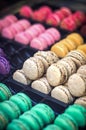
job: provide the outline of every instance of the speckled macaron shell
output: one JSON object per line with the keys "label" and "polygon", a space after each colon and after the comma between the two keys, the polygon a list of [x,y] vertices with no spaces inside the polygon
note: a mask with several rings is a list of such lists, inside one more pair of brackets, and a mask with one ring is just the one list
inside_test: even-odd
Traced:
{"label": "speckled macaron shell", "polygon": [[82,65],[82,67],[81,65],[77,71],[77,73],[81,74],[82,75],[86,76],[86,65]]}
{"label": "speckled macaron shell", "polygon": [[82,106],[86,108],[86,96],[82,96],[82,97],[76,99],[74,103]]}
{"label": "speckled macaron shell", "polygon": [[62,85],[59,86],[55,87],[51,92],[51,96],[54,97],[54,98],[59,100],[65,103],[67,103],[67,104],[72,102],[73,100],[73,98],[70,93],[68,89],[66,89],[68,88]]}
{"label": "speckled macaron shell", "polygon": [[54,64],[52,64],[47,70],[46,76],[48,81],[51,86],[57,86],[66,82],[68,78],[68,72],[66,68],[65,69],[64,65],[59,65],[56,63]]}
{"label": "speckled macaron shell", "polygon": [[48,82],[46,78],[44,77],[41,78],[32,82],[31,86],[32,88],[37,90],[43,93],[47,94],[51,91],[51,87]]}
{"label": "speckled macaron shell", "polygon": [[37,58],[33,57],[32,57],[28,59],[24,62],[23,67],[23,69],[25,76],[31,80],[35,80],[41,77],[44,73],[44,66],[41,60]]}
{"label": "speckled macaron shell", "polygon": [[24,71],[22,70],[16,70],[13,74],[13,79],[16,80],[16,81],[21,83],[27,85],[31,83],[31,79],[30,81],[24,74]]}
{"label": "speckled macaron shell", "polygon": [[74,73],[76,74],[71,75],[68,80],[68,88],[71,94],[76,97],[84,96],[86,92],[86,79],[79,74],[78,73]]}

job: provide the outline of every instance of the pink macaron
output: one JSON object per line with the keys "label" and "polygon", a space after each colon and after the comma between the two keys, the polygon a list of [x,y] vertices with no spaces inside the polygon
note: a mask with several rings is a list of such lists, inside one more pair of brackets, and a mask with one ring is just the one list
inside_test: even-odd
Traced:
{"label": "pink macaron", "polygon": [[7,27],[3,29],[1,35],[6,38],[11,39],[15,38],[14,37],[15,31],[14,29],[14,32],[12,31],[10,27],[9,28]]}
{"label": "pink macaron", "polygon": [[32,15],[33,12],[31,7],[26,5],[25,5],[21,7],[19,11],[19,14],[28,18]]}
{"label": "pink macaron", "polygon": [[9,23],[14,23],[18,21],[17,17],[14,15],[11,14],[4,17],[6,18],[3,18],[7,21],[9,21]]}
{"label": "pink macaron", "polygon": [[72,12],[69,8],[65,7],[62,7],[60,10],[63,14],[66,18],[67,17],[72,14]]}
{"label": "pink macaron", "polygon": [[54,26],[58,26],[60,23],[60,18],[55,14],[51,14],[47,17],[46,22],[46,23]]}
{"label": "pink macaron", "polygon": [[54,13],[61,19],[59,20],[63,20],[65,17],[63,13],[59,10],[55,10],[55,12]]}
{"label": "pink macaron", "polygon": [[61,39],[61,35],[59,31],[56,29],[52,27],[46,30],[46,32],[50,34],[54,39],[56,41],[60,40]]}
{"label": "pink macaron", "polygon": [[61,28],[69,31],[73,31],[76,30],[77,26],[73,19],[72,19],[68,17],[69,18],[66,18],[62,21],[60,26]]}
{"label": "pink macaron", "polygon": [[20,33],[15,36],[15,41],[25,45],[29,44],[29,39],[25,36],[24,32],[22,32]]}
{"label": "pink macaron", "polygon": [[30,44],[30,47],[35,48],[33,49],[43,50],[47,48],[47,44],[45,40],[42,38],[38,38],[40,37],[33,39]]}
{"label": "pink macaron", "polygon": [[39,11],[43,14],[50,15],[48,14],[52,13],[52,9],[48,6],[43,6],[39,8]]}
{"label": "pink macaron", "polygon": [[20,25],[21,25],[22,29],[24,30],[28,29],[31,25],[31,24],[28,20],[24,19],[20,20],[16,23]]}

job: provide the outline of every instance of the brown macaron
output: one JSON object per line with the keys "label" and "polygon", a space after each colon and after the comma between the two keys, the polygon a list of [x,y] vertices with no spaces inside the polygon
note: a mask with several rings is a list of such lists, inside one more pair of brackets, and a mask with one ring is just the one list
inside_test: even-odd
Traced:
{"label": "brown macaron", "polygon": [[72,102],[73,100],[73,98],[70,93],[68,89],[66,89],[68,88],[62,85],[59,86],[55,87],[51,92],[51,96],[54,97],[54,98],[59,100],[65,103],[67,103],[67,104]]}

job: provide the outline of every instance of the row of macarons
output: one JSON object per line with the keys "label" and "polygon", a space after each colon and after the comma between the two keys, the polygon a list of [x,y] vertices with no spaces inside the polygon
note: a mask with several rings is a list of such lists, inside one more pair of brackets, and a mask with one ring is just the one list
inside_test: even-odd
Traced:
{"label": "row of macarons", "polygon": [[[12,94],[8,87],[4,84],[0,83],[0,88],[3,88],[4,91],[1,91],[0,102],[1,100],[0,107],[0,129],[2,130],[7,127],[7,130],[19,130],[17,129],[24,130],[22,129],[26,130],[28,129],[33,130],[31,129],[35,130],[35,129],[39,130],[46,126],[54,121],[55,127],[56,127],[62,130],[64,129],[73,130],[78,130],[78,126],[83,127],[86,125],[86,109],[83,105],[79,105],[77,104],[73,105],[66,109],[65,113],[56,117],[56,120],[55,118],[55,114],[54,112],[48,105],[44,104],[41,103],[36,105],[33,107],[32,106],[32,102],[31,100],[26,94],[22,93],[18,93],[12,96]],[[49,126],[43,129],[48,129],[48,127],[52,128],[52,125]],[[76,115],[78,114],[80,117],[79,119]],[[8,94],[8,96],[6,95],[4,94]],[[61,122],[63,122],[62,124],[61,126]],[[5,93],[2,92],[6,91],[5,92]],[[62,128],[59,128],[60,127]]]}
{"label": "row of macarons", "polygon": [[55,41],[56,41],[60,40],[61,36],[60,32],[57,29],[53,28],[45,29],[45,27],[41,24],[35,24],[31,26],[30,22],[28,20],[22,19],[23,20],[18,20],[16,23],[12,24],[9,26],[3,29],[1,33],[3,37],[10,39],[13,39],[18,42],[22,44],[26,45],[30,44],[31,47],[36,48],[40,50],[44,50],[45,49],[49,46],[55,43]]}
{"label": "row of macarons", "polygon": [[10,70],[10,64],[7,58],[5,53],[4,52],[2,48],[0,48],[0,74],[4,75],[9,74]]}
{"label": "row of macarons", "polygon": [[69,31],[73,31],[75,30],[81,25],[86,22],[86,17],[85,13],[81,11],[77,11],[74,13],[72,13],[72,12],[69,8],[65,7],[61,7],[61,8],[54,11],[52,11],[52,9],[48,6],[42,6],[36,10],[34,12],[30,6],[24,5],[26,6],[22,6],[19,11],[20,15],[24,16],[28,18],[30,17],[35,20],[42,22],[46,22],[46,23],[51,25],[54,26],[59,26],[63,29],[65,29]]}
{"label": "row of macarons", "polygon": [[[9,125],[8,123],[7,130],[35,130],[35,129],[38,130],[42,130],[40,129],[47,130],[52,130],[52,128],[56,130],[65,130],[63,129],[70,130],[79,130],[79,127],[85,127],[86,125],[86,108],[82,107],[84,106],[78,105],[72,105],[67,108],[64,113],[63,113],[59,115],[55,118],[55,114],[53,110],[47,105],[45,104],[40,103],[36,105],[29,110],[29,111],[23,113],[25,114],[20,115],[18,119],[14,119]],[[79,116],[80,118],[77,117]],[[53,125],[50,125],[51,124]]]}

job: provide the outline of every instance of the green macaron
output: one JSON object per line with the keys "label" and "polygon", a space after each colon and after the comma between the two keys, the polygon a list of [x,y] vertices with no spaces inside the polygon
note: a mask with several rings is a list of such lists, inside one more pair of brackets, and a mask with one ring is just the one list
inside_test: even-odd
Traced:
{"label": "green macaron", "polygon": [[9,123],[6,130],[32,130],[28,127],[30,126],[28,126],[25,124],[23,124],[21,120],[18,120],[17,119],[13,120],[10,124]]}
{"label": "green macaron", "polygon": [[74,118],[78,125],[78,126],[82,126],[81,127],[86,125],[86,115],[84,115],[83,111],[82,113],[83,109],[82,111],[83,107],[81,110],[81,107],[76,107],[72,105],[68,107],[65,111],[65,113],[69,114],[72,118]]}
{"label": "green macaron", "polygon": [[20,118],[23,117],[21,118],[26,117],[28,118],[29,115],[32,115],[33,118],[35,118],[40,127],[40,129],[42,129],[44,125],[44,123],[39,115],[35,112],[30,110],[30,111],[25,112],[21,117],[20,115]]}
{"label": "green macaron", "polygon": [[34,115],[29,112],[28,113],[27,115],[23,115],[19,117],[19,121],[20,119],[24,125],[25,124],[31,128],[31,130],[40,130],[40,125],[35,115]]}
{"label": "green macaron", "polygon": [[3,112],[0,111],[0,130],[6,129],[5,128],[7,125],[9,121]]}
{"label": "green macaron", "polygon": [[40,116],[38,117],[42,118],[43,122],[46,124],[51,123],[53,120],[54,122],[55,116],[54,112],[48,105],[44,104],[41,103],[36,105],[30,110],[35,112]]}
{"label": "green macaron", "polygon": [[25,112],[30,109],[31,109],[32,105],[31,99],[25,94],[23,93],[18,93],[15,95],[11,96],[11,98],[9,100],[15,103],[20,109],[21,113]]}
{"label": "green macaron", "polygon": [[49,125],[42,130],[64,130],[58,126],[54,124],[50,124],[52,125]]}
{"label": "green macaron", "polygon": [[[77,130],[73,122],[69,119],[62,115],[60,115],[55,119],[54,124],[58,126],[64,130]],[[78,127],[77,126],[77,128],[78,128]]]}
{"label": "green macaron", "polygon": [[2,83],[0,83],[0,102],[7,100],[12,96],[12,94],[8,87],[4,84]]}
{"label": "green macaron", "polygon": [[16,104],[11,101],[7,100],[9,101],[5,101],[1,103],[0,104],[0,111],[3,112],[8,119],[10,121],[18,117],[19,117],[19,116],[21,113],[19,108]]}

